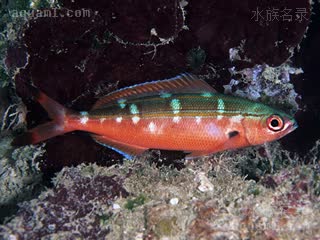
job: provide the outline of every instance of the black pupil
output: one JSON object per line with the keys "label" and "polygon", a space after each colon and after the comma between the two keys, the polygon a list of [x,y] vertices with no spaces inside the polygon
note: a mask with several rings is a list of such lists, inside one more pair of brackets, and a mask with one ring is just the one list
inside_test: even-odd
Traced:
{"label": "black pupil", "polygon": [[279,121],[277,119],[273,119],[271,122],[271,126],[274,127],[278,127],[279,125]]}

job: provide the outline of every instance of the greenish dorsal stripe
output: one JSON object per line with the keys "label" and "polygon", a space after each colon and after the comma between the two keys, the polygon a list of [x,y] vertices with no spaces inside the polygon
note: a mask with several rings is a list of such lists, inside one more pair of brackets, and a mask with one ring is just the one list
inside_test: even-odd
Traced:
{"label": "greenish dorsal stripe", "polygon": [[90,114],[99,115],[113,115],[111,116],[119,115],[124,116],[132,114],[140,114],[141,118],[144,115],[156,115],[160,116],[162,114],[168,116],[180,114],[186,115],[186,114],[202,116],[203,115],[210,115],[214,116],[215,114],[230,115],[261,116],[270,113],[270,109],[267,106],[244,99],[226,95],[214,93],[206,94],[197,94],[174,94],[169,97],[164,98],[160,96],[151,96],[134,99],[130,99],[130,101],[122,100],[126,104],[129,106],[129,112],[127,108],[121,109],[118,104],[106,106],[105,108],[93,110]]}

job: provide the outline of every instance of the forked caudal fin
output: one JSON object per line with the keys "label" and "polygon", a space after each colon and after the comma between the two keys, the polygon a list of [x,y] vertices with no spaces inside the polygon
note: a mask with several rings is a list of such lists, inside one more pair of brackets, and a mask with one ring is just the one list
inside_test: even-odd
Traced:
{"label": "forked caudal fin", "polygon": [[67,113],[72,111],[67,109],[63,106],[57,102],[50,98],[34,86],[29,83],[28,87],[33,96],[42,106],[47,112],[52,121],[46,123],[38,126],[34,128],[19,136],[13,140],[12,145],[19,146],[30,144],[35,144],[58,135],[63,134],[67,132],[64,128],[64,120]]}

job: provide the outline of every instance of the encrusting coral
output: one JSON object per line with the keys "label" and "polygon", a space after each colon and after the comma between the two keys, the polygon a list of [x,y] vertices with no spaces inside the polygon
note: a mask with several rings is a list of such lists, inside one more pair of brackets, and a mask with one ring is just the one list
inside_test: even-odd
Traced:
{"label": "encrusting coral", "polygon": [[[237,152],[222,153],[210,158],[197,161],[190,161],[185,168],[179,171],[168,167],[156,167],[145,163],[145,159],[138,159],[134,162],[127,162],[123,165],[115,165],[109,168],[100,167],[96,165],[81,165],[77,167],[65,168],[55,178],[53,188],[42,193],[39,198],[22,204],[16,216],[11,221],[0,227],[0,236],[12,239],[58,238],[71,239],[75,237],[90,239],[102,238],[113,239],[200,239],[219,239],[223,237],[229,239],[242,239],[246,238],[257,239],[285,239],[300,238],[315,239],[320,236],[319,219],[320,215],[319,172],[317,165],[308,165],[284,168],[271,175],[266,175],[258,182],[241,177],[233,170],[234,160],[243,156],[245,150],[248,154],[253,150],[248,149]],[[212,188],[202,188],[202,184],[210,184]]]}

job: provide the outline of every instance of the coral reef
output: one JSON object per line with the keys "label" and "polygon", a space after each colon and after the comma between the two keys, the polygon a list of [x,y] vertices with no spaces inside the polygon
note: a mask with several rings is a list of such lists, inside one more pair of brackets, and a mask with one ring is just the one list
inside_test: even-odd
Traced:
{"label": "coral reef", "polygon": [[39,146],[28,146],[16,149],[10,146],[13,137],[2,137],[0,140],[0,179],[1,183],[0,188],[0,220],[3,221],[3,218],[9,216],[15,212],[17,203],[34,198],[38,194],[43,190],[42,178],[42,174],[39,168],[39,162],[44,153],[43,147]]}
{"label": "coral reef", "polygon": [[298,69],[291,67],[287,64],[283,64],[277,67],[271,67],[267,65],[256,65],[252,68],[248,68],[238,71],[233,68],[230,69],[232,76],[240,79],[231,79],[230,84],[224,85],[225,93],[248,98],[255,101],[261,101],[271,105],[277,105],[277,106],[287,110],[287,111],[291,109],[291,115],[297,112],[299,108],[297,101],[298,94],[296,92],[293,85],[290,80],[290,75],[303,73],[302,69]]}
{"label": "coral reef", "polygon": [[109,219],[112,215],[112,202],[118,197],[126,197],[128,194],[126,190],[121,187],[121,178],[114,176],[107,176],[102,172],[107,173],[102,168],[98,168],[94,165],[91,166],[80,166],[76,168],[66,168],[57,175],[54,184],[54,189],[42,193],[37,200],[21,204],[17,217],[12,220],[8,225],[0,227],[2,231],[1,236],[6,239],[27,239],[54,238],[73,239],[78,237],[88,239],[101,239],[110,232]]}
{"label": "coral reef", "polygon": [[[284,168],[273,175],[266,175],[262,182],[248,181],[233,171],[234,160],[243,158],[243,152],[226,152],[207,159],[189,162],[186,168],[179,171],[168,167],[158,167],[146,164],[144,159],[113,166],[109,168],[93,165],[65,168],[55,177],[53,189],[42,193],[39,198],[22,204],[16,217],[0,227],[0,235],[5,239],[18,239],[57,238],[72,239],[76,238],[95,239],[219,239],[315,239],[320,237],[319,225],[320,209],[319,178],[320,174],[318,165],[309,165]],[[246,152],[250,157],[250,149]]]}

